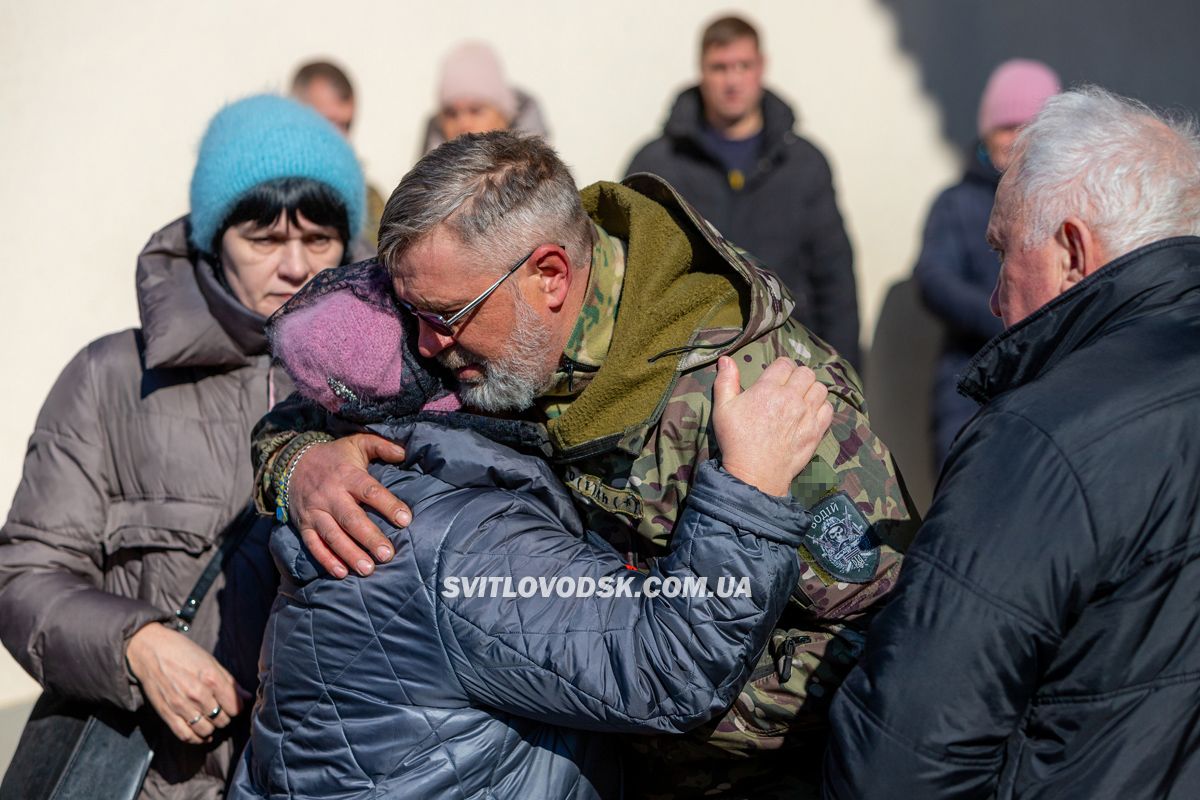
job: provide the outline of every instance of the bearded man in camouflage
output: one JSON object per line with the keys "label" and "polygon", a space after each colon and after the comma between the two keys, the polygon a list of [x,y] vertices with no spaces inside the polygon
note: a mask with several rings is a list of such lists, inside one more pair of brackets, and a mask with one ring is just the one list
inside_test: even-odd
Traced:
{"label": "bearded man in camouflage", "polygon": [[[710,418],[717,358],[733,357],[747,386],[780,355],[811,368],[829,391],[834,421],[810,465],[791,485],[791,495],[809,507],[815,520],[801,549],[802,575],[778,629],[747,686],[724,718],[681,737],[630,737],[627,793],[641,797],[810,795],[817,790],[830,695],[857,658],[865,625],[898,576],[903,548],[917,521],[889,452],[869,428],[861,386],[851,366],[789,316],[794,302],[775,276],[726,240],[665,182],[645,175],[577,190],[567,168],[544,142],[505,133],[462,136],[425,156],[395,189],[382,216],[379,257],[392,276],[396,296],[420,318],[419,350],[455,373],[464,402],[478,410],[541,420],[548,429],[552,463],[586,519],[639,569],[665,552],[696,467],[717,454]],[[411,512],[364,471],[369,460],[402,460],[400,447],[367,433],[331,437],[338,424],[297,400],[278,406],[254,434],[260,510],[291,518],[313,556],[333,575],[368,574],[393,551],[359,504],[404,526]]]}

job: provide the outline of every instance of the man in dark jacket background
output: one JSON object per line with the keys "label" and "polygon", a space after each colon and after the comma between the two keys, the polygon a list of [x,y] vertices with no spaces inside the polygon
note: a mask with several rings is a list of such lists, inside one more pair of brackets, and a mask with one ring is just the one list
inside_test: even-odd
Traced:
{"label": "man in dark jacket background", "polygon": [[929,517],[918,534],[895,593],[870,630],[863,659],[844,684],[831,713],[834,732],[826,759],[826,798],[1194,798],[1200,781],[1200,483],[1200,322],[1200,135],[1194,122],[1170,122],[1141,105],[1090,87],[1054,97],[1016,141],[1012,163],[999,184],[987,237],[1004,264],[991,305],[1008,329],[979,353],[967,368],[962,389],[987,406],[964,430],[950,452]]}
{"label": "man in dark jacket background", "polygon": [[642,147],[625,173],[650,172],[665,178],[731,241],[744,248],[776,272],[796,297],[794,316],[856,366],[860,367],[858,306],[851,248],[836,202],[830,166],[820,150],[794,132],[795,115],[785,101],[763,87],[764,58],[756,29],[740,17],[728,16],[712,22],[702,34],[700,53],[700,83],[677,96],[661,137]]}

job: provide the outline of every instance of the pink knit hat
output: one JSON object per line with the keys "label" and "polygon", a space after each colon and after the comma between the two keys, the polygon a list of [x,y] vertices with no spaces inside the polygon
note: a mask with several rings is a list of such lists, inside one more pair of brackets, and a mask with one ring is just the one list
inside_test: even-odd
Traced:
{"label": "pink knit hat", "polygon": [[1062,91],[1060,81],[1056,73],[1048,66],[1040,61],[1024,59],[1012,59],[1001,64],[991,73],[981,99],[978,114],[978,132],[981,137],[999,128],[1024,125],[1032,120],[1050,97]]}
{"label": "pink knit hat", "polygon": [[469,41],[461,44],[449,53],[443,62],[438,94],[439,105],[444,106],[459,100],[470,100],[483,101],[495,107],[509,122],[514,118],[517,110],[517,96],[507,82],[499,58],[489,45],[478,41]]}
{"label": "pink knit hat", "polygon": [[376,260],[326,270],[311,281],[267,322],[273,354],[292,378],[300,394],[353,421],[367,423],[424,412],[450,412],[462,407],[459,396],[446,387],[434,363],[420,358],[414,345],[416,321],[396,304],[391,292],[387,272]]}

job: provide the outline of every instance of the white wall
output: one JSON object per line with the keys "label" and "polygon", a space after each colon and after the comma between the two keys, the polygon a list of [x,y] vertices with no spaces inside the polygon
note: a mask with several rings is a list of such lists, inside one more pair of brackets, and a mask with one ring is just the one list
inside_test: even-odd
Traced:
{"label": "white wall", "polygon": [[[891,16],[872,0],[784,0],[735,3],[618,0],[596,3],[541,0],[406,2],[243,2],[165,3],[160,0],[124,0],[118,3],[0,0],[0,244],[5,302],[0,319],[0,375],[4,375],[0,441],[0,510],[17,486],[25,444],[41,402],[61,367],[83,344],[101,334],[138,323],[132,282],[135,256],[152,231],[186,211],[187,186],[203,124],[223,103],[255,91],[284,89],[293,67],[310,56],[329,56],[349,67],[361,100],[354,139],[371,179],[387,193],[414,161],[440,55],[462,37],[487,38],[501,51],[513,82],[537,94],[549,118],[554,142],[581,184],[618,177],[634,150],[660,126],[674,91],[693,79],[698,35],[705,21],[728,8],[742,11],[759,25],[768,55],[768,83],[799,110],[802,131],[824,148],[832,163],[856,252],[866,341],[887,284],[907,272],[915,255],[921,221],[935,191],[955,178],[957,155],[939,139],[937,110],[921,92],[916,66],[898,49]],[[0,653],[0,703],[32,694],[35,685]]]}

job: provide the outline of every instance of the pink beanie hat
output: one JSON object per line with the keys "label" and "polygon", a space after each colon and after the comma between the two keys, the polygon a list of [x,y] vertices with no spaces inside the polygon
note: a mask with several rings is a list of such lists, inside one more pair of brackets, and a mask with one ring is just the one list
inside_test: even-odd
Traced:
{"label": "pink beanie hat", "polygon": [[324,271],[267,322],[273,353],[292,378],[299,393],[329,410],[360,422],[370,422],[427,411],[442,412],[456,411],[462,405],[458,395],[448,390],[417,355],[410,339],[417,327],[394,302],[388,289],[386,271],[375,260]]}
{"label": "pink beanie hat", "polygon": [[449,53],[443,62],[438,94],[439,105],[444,106],[459,100],[470,100],[483,101],[495,107],[510,122],[515,117],[517,108],[517,96],[505,79],[503,68],[496,53],[485,42],[469,41],[461,44]]}
{"label": "pink beanie hat", "polygon": [[981,99],[978,114],[978,132],[981,137],[999,128],[1024,125],[1031,121],[1042,108],[1048,99],[1061,91],[1060,81],[1055,71],[1040,61],[1024,59],[1014,59],[1002,63],[991,73]]}

